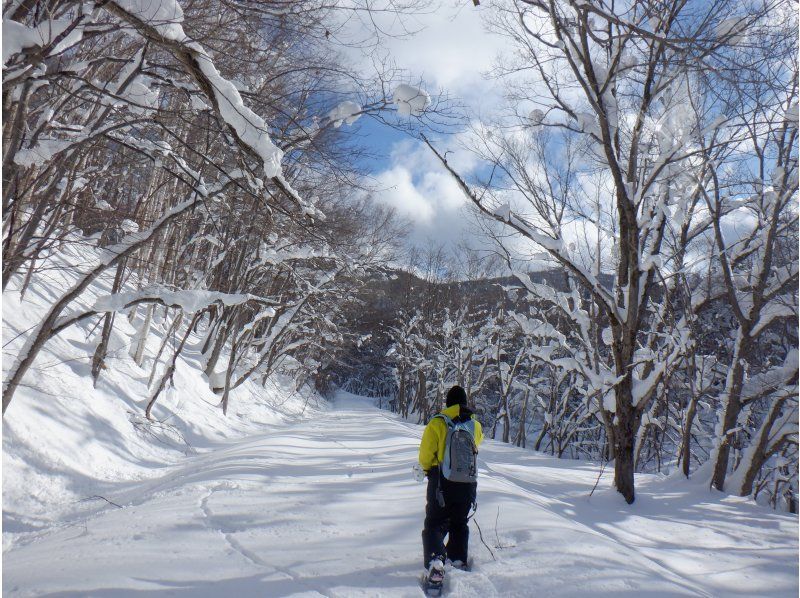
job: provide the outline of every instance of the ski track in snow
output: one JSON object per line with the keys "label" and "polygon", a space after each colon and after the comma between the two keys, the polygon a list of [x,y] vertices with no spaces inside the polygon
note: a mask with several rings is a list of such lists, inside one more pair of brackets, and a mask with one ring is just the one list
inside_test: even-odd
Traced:
{"label": "ski track in snow", "polygon": [[237,530],[229,531],[225,531],[224,526],[219,526],[215,525],[215,516],[208,506],[208,501],[214,493],[220,486],[210,489],[200,502],[200,506],[203,516],[203,521],[211,531],[221,534],[230,547],[248,561],[271,572],[278,572],[284,574],[299,586],[304,587],[315,592],[319,595],[329,598],[327,594],[315,587],[311,584],[302,580],[298,575],[289,569],[280,567],[276,567],[266,562],[253,552],[249,550],[236,540],[234,535]]}
{"label": "ski track in snow", "polygon": [[[334,407],[304,422],[277,425],[268,432],[243,440],[221,442],[218,449],[191,457],[160,478],[123,485],[108,499],[123,506],[122,510],[107,504],[79,520],[57,522],[49,530],[19,535],[4,554],[3,594],[17,596],[128,596],[144,594],[171,596],[282,596],[338,598],[348,596],[421,597],[418,580],[421,569],[420,533],[424,514],[425,488],[410,478],[422,428],[373,407],[369,401],[342,394]],[[587,498],[599,471],[596,465],[552,458],[489,441],[481,449],[477,520],[498,561],[493,561],[472,524],[470,548],[475,567],[469,572],[449,571],[445,593],[457,597],[528,596],[793,596],[797,594],[797,518],[765,510],[741,499],[727,498],[686,482],[640,476],[638,501],[629,508],[610,487],[612,473],[608,468],[592,498]]]}

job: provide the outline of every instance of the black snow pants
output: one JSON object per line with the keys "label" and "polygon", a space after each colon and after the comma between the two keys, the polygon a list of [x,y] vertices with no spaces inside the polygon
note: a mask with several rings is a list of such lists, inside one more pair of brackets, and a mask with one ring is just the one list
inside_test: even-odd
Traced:
{"label": "black snow pants", "polygon": [[[426,515],[422,534],[424,561],[424,569],[428,568],[431,560],[435,557],[445,557],[453,561],[459,560],[466,564],[468,555],[468,540],[469,536],[468,519],[470,508],[476,497],[476,484],[450,482],[443,478],[438,467],[432,467],[428,474]],[[449,533],[449,537],[445,548],[444,539]]]}

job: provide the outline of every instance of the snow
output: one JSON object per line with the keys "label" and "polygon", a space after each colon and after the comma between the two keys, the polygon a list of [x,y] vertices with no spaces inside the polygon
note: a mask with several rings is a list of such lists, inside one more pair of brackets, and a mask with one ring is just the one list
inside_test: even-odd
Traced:
{"label": "snow", "polygon": [[343,123],[349,125],[354,123],[360,118],[362,109],[360,105],[351,101],[346,101],[341,103],[328,113],[328,118],[333,124],[334,128],[339,128]]}
{"label": "snow", "polygon": [[[189,456],[151,480],[108,488],[105,497],[123,508],[99,501],[91,512],[38,532],[12,534],[14,542],[4,555],[4,590],[19,597],[58,591],[63,594],[130,595],[144,591],[185,593],[198,596],[419,596],[420,531],[424,514],[424,485],[414,482],[411,473],[422,429],[374,407],[371,401],[341,392],[332,408],[295,421],[277,424],[244,439],[224,441],[201,455]],[[764,510],[743,499],[727,498],[691,483],[640,475],[637,502],[628,508],[610,487],[611,473],[607,468],[592,498],[588,496],[599,474],[599,465],[551,458],[487,440],[480,451],[477,521],[497,560],[493,560],[471,524],[472,572],[448,571],[449,594],[455,596],[530,596],[531,587],[541,596],[630,595],[669,596],[794,596],[798,590],[796,517]]]}
{"label": "snow", "polygon": [[510,204],[507,202],[500,205],[494,210],[493,214],[505,222],[510,222],[511,215],[511,211]]}
{"label": "snow", "polygon": [[265,263],[276,265],[293,260],[306,260],[318,258],[326,258],[331,256],[331,253],[327,247],[318,250],[308,246],[290,247],[279,248],[269,247],[264,244],[260,253],[260,259]]}
{"label": "snow", "polygon": [[139,232],[139,228],[138,224],[134,221],[130,219],[125,219],[120,223],[120,228],[127,234],[134,234]]}
{"label": "snow", "polygon": [[[72,23],[72,19],[62,19],[44,20],[34,28],[10,19],[4,19],[2,25],[2,52],[4,65],[15,54],[26,48],[39,46],[43,47],[48,45],[66,30]],[[76,32],[83,33],[79,27],[69,35],[59,43],[58,47],[53,49],[53,54],[67,46],[65,42],[70,41],[70,45],[79,40],[73,39]]]}
{"label": "snow", "polygon": [[537,108],[532,110],[529,114],[529,119],[531,123],[534,127],[540,126],[544,119],[544,115],[543,111]]}
{"label": "snow", "polygon": [[53,158],[54,155],[62,151],[75,143],[73,140],[65,139],[45,138],[41,138],[35,147],[28,149],[21,149],[14,155],[14,162],[22,167],[41,166]]}
{"label": "snow", "polygon": [[147,112],[146,108],[156,108],[158,105],[159,95],[158,91],[150,88],[148,84],[150,80],[146,77],[140,76],[128,85],[122,95],[132,103],[133,111],[140,114],[144,114]]}
{"label": "snow", "polygon": [[787,109],[785,113],[785,118],[796,127],[800,118],[800,110],[799,106],[797,102],[793,102]]}
{"label": "snow", "polygon": [[[116,5],[151,26],[164,38],[186,44],[187,48],[195,54],[197,64],[213,90],[220,117],[234,130],[239,139],[259,156],[263,163],[266,178],[278,177],[290,193],[292,187],[283,179],[281,164],[283,153],[270,139],[266,122],[257,114],[246,106],[235,84],[221,75],[210,56],[200,44],[189,40],[183,29],[183,10],[176,0],[115,0]],[[152,102],[152,96],[148,95],[148,99]]]}
{"label": "snow", "polygon": [[579,112],[574,116],[580,131],[600,137],[600,132],[597,120],[596,115],[588,112]]}
{"label": "snow", "polygon": [[168,306],[179,307],[188,313],[194,313],[203,309],[216,302],[229,306],[242,304],[253,298],[250,294],[231,294],[202,290],[191,290],[171,291],[161,288],[155,287],[140,291],[101,296],[96,299],[93,306],[93,310],[103,312],[124,310],[132,302],[144,299],[159,299]]}
{"label": "snow", "polygon": [[231,126],[242,141],[255,152],[263,161],[264,171],[267,178],[276,177],[282,174],[281,161],[284,154],[270,139],[266,122],[254,112],[245,106],[240,93],[230,81],[221,76],[215,65],[199,46],[195,49],[200,52],[197,62],[201,70],[211,83],[222,119]]}
{"label": "snow", "polygon": [[750,24],[749,24],[745,18],[736,16],[723,19],[715,28],[715,34],[728,43],[734,45],[740,43],[745,37],[744,32]]}
{"label": "snow", "polygon": [[200,96],[192,94],[190,98],[190,103],[192,110],[203,111],[211,109]]}
{"label": "snow", "polygon": [[431,98],[427,92],[419,88],[406,84],[400,84],[394,90],[392,96],[392,101],[397,107],[398,114],[402,116],[421,116],[431,103]]}
{"label": "snow", "polygon": [[[94,389],[90,373],[92,351],[97,340],[94,320],[67,329],[47,343],[23,381],[3,420],[3,516],[4,550],[25,538],[28,532],[65,525],[100,506],[95,502],[81,500],[163,474],[167,465],[185,460],[187,454],[208,449],[212,444],[254,433],[286,418],[294,418],[315,401],[312,397],[292,392],[276,378],[264,388],[248,381],[232,393],[228,418],[221,417],[218,400],[202,377],[197,346],[201,338],[190,339],[188,351],[178,359],[173,385],[163,392],[153,414],[161,422],[147,423],[143,416],[149,393],[147,381],[152,361],[163,337],[163,326],[149,337],[145,353],[145,369],[139,368],[128,356],[128,348],[136,334],[139,322],[132,326],[126,318],[117,317],[104,369]],[[50,286],[41,287],[35,277],[23,303],[15,289],[3,293],[4,370],[12,365],[9,356],[16,354],[25,343],[25,334],[44,313],[62,289],[71,287],[78,273],[61,267],[46,270]],[[84,295],[82,303],[91,305],[99,295],[109,295],[114,272],[97,280]],[[85,246],[78,251],[68,247],[63,251],[75,265],[89,259]]]}
{"label": "snow", "polygon": [[184,14],[182,8],[176,0],[114,0],[115,4],[144,22],[152,26],[163,36],[168,39],[181,42],[187,40],[182,26]]}

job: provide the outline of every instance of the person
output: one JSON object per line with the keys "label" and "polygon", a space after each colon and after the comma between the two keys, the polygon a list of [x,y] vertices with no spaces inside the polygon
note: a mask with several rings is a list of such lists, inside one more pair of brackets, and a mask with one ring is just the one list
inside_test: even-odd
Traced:
{"label": "person", "polygon": [[[438,560],[444,563],[447,558],[455,567],[466,568],[468,561],[468,543],[469,535],[468,520],[470,508],[476,501],[477,482],[459,482],[446,479],[442,471],[445,460],[445,452],[449,423],[472,422],[467,427],[473,431],[474,450],[473,463],[483,436],[481,426],[467,404],[467,394],[461,386],[453,386],[448,392],[446,398],[446,408],[432,418],[424,430],[420,444],[418,461],[421,469],[428,476],[426,513],[422,535],[425,571],[429,571],[433,560]],[[449,534],[446,547],[443,539]],[[475,473],[473,466],[472,479]]]}

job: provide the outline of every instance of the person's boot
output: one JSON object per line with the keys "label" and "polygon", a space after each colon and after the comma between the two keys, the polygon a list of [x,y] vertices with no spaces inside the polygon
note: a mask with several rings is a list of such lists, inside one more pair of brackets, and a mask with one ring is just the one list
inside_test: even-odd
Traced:
{"label": "person's boot", "polygon": [[441,594],[444,581],[445,572],[444,557],[438,556],[432,559],[429,566],[424,585],[424,589],[427,596],[440,596]]}

